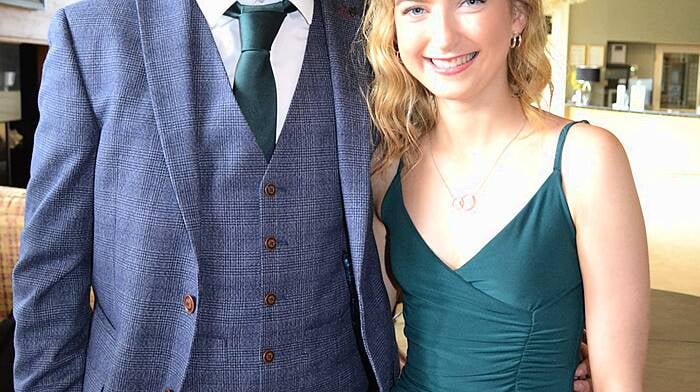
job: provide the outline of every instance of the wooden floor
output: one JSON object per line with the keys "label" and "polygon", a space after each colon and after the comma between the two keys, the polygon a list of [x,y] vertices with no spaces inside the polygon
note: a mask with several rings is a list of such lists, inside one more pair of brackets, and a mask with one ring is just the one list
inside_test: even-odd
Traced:
{"label": "wooden floor", "polygon": [[653,392],[700,392],[700,174],[682,174],[677,175],[638,177],[637,182],[647,227],[649,246],[652,289],[651,316],[651,326],[646,378],[646,390]]}
{"label": "wooden floor", "polygon": [[653,392],[696,392],[700,390],[700,297],[659,290],[652,290],[652,319],[646,377],[646,390]]}

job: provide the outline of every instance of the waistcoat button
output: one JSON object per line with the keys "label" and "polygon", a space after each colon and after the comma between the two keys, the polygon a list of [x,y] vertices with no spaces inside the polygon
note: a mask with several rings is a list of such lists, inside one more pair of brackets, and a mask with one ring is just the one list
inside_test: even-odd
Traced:
{"label": "waistcoat button", "polygon": [[276,296],[274,293],[270,293],[265,296],[265,304],[269,306],[271,306],[275,305],[277,301],[277,297]]}
{"label": "waistcoat button", "polygon": [[277,246],[277,241],[274,236],[273,238],[272,236],[265,239],[265,245],[268,250],[274,250]]}
{"label": "waistcoat button", "polygon": [[273,351],[271,350],[265,350],[263,353],[262,360],[263,358],[264,363],[269,364],[273,362],[275,357],[275,355]]}
{"label": "waistcoat button", "polygon": [[266,195],[272,197],[276,195],[277,188],[276,187],[274,184],[268,184],[264,187],[264,191]]}

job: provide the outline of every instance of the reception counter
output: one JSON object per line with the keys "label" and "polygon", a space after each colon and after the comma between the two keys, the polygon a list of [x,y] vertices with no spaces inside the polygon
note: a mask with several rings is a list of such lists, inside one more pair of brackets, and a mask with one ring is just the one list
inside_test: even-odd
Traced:
{"label": "reception counter", "polygon": [[618,137],[627,150],[633,170],[640,175],[664,174],[677,175],[689,174],[700,175],[700,116],[693,114],[672,114],[664,112],[640,112],[618,111],[607,108],[575,106],[571,105],[566,107],[566,117],[575,120],[587,120],[591,123],[609,130]]}

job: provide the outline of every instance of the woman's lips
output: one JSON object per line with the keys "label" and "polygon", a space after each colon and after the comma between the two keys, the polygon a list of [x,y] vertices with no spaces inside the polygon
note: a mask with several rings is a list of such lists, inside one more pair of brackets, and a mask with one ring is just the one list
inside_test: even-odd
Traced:
{"label": "woman's lips", "polygon": [[427,58],[427,60],[432,66],[435,72],[444,75],[453,75],[461,72],[469,68],[474,61],[478,56],[479,52],[471,52],[464,55],[448,58]]}

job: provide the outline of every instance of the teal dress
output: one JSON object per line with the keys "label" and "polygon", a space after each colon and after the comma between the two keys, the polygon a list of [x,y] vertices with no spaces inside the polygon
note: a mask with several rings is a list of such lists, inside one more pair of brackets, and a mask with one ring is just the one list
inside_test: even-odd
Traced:
{"label": "teal dress", "polygon": [[388,190],[382,205],[381,214],[387,230],[387,246],[391,269],[404,294],[405,335],[408,341],[407,362],[392,392],[420,392],[571,391],[584,321],[582,280],[579,267],[574,226],[562,188],[560,166],[562,148],[571,123],[561,130],[553,170],[541,187],[522,210],[466,264],[457,270],[450,269],[436,256],[423,240],[413,224],[403,202],[399,169]]}

